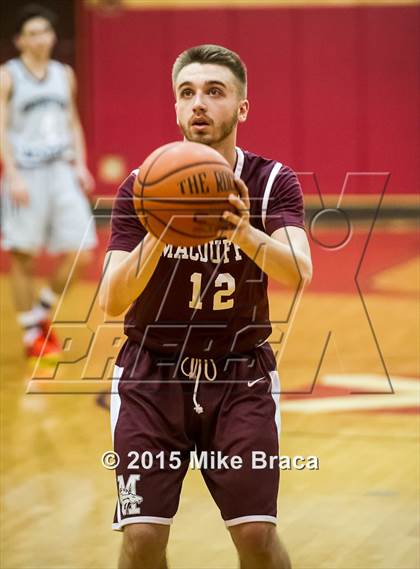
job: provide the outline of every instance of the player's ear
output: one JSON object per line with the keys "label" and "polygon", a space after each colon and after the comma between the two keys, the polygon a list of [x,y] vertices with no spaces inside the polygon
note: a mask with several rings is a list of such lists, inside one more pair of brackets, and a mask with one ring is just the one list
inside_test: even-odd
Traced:
{"label": "player's ear", "polygon": [[21,36],[20,32],[19,34],[16,34],[13,38],[13,43],[16,49],[20,52],[22,48]]}
{"label": "player's ear", "polygon": [[175,108],[176,118],[176,122],[179,127],[178,111],[177,103],[175,102],[174,106]]}
{"label": "player's ear", "polygon": [[240,101],[238,109],[238,121],[240,122],[244,122],[246,121],[249,110],[249,101],[246,99]]}

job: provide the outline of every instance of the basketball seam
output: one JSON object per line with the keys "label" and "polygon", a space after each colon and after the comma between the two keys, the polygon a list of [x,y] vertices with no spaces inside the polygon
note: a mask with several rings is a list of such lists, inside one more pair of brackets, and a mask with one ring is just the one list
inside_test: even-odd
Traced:
{"label": "basketball seam", "polygon": [[[161,155],[162,155],[174,145],[179,143],[177,141],[173,143],[168,147],[164,148],[156,157],[152,162],[148,169],[147,170],[144,177],[144,181],[146,181],[148,174],[153,166]],[[143,204],[144,185],[142,182],[141,187],[140,203],[140,207],[142,214],[142,216],[146,216],[145,215]],[[139,170],[136,176],[137,181],[138,180],[141,169],[139,166]],[[146,230],[149,231],[148,227],[149,225],[146,217]]]}
{"label": "basketball seam", "polygon": [[[225,198],[210,198],[192,199],[186,198],[185,207],[192,205],[204,204],[208,205],[212,204],[216,205],[228,204],[228,200]],[[179,204],[181,198],[160,198],[148,197],[143,199],[143,201],[148,202],[155,202],[165,204]]]}
{"label": "basketball seam", "polygon": [[[179,230],[171,227],[169,227],[170,231],[171,231],[179,235],[189,237],[194,239],[194,235]],[[168,224],[163,222],[161,218],[150,212],[148,212],[148,215],[150,215],[154,218],[166,228]],[[208,234],[203,234],[196,237],[200,238],[202,237],[206,238]],[[214,234],[213,233],[208,236],[210,240],[214,238]],[[162,236],[158,236],[151,230],[150,230],[156,238],[157,237],[161,237]]]}
{"label": "basketball seam", "polygon": [[183,171],[192,167],[210,165],[217,165],[224,168],[229,170],[233,174],[232,170],[229,166],[217,161],[206,161],[204,162],[196,162],[185,165],[182,167],[174,170],[167,173],[162,177],[152,181],[153,182],[142,182],[142,187],[149,187],[161,182],[167,178],[173,175]]}

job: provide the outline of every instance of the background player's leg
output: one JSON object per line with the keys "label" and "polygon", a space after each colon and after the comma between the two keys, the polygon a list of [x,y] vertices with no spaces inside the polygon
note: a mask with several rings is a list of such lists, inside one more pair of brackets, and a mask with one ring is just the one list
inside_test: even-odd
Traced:
{"label": "background player's leg", "polygon": [[17,311],[17,319],[23,330],[23,340],[27,357],[32,359],[41,356],[46,359],[55,357],[56,350],[49,342],[45,342],[45,311],[39,303],[34,302],[35,295],[34,278],[35,260],[37,252],[44,246],[49,220],[49,198],[45,191],[49,177],[44,166],[18,171],[25,183],[29,198],[28,203],[24,206],[16,207],[10,197],[8,183],[3,183],[4,197],[2,210],[3,240],[6,250],[10,250],[11,264],[10,272],[12,293]]}
{"label": "background player's leg", "polygon": [[170,529],[169,525],[142,523],[138,524],[130,524],[125,527],[122,547],[119,560],[118,569],[167,569],[166,550]]}
{"label": "background player's leg", "polygon": [[69,251],[60,256],[57,267],[49,279],[49,284],[50,288],[55,295],[60,295],[63,291],[67,283],[72,284],[77,280],[85,268],[92,262],[93,254],[91,250],[85,250],[83,251]]}
{"label": "background player's leg", "polygon": [[61,294],[70,277],[71,282],[75,281],[87,264],[91,263],[94,249],[97,243],[95,225],[89,203],[76,178],[74,170],[67,162],[57,161],[52,165],[50,174],[54,181],[51,187],[51,198],[52,208],[51,225],[47,248],[51,253],[60,255],[59,263],[50,280],[50,287],[57,294]]}
{"label": "background player's leg", "polygon": [[73,251],[67,252],[60,255],[57,266],[49,277],[47,286],[42,288],[39,295],[33,310],[38,316],[41,322],[41,328],[42,332],[48,339],[48,351],[57,355],[61,352],[61,344],[50,325],[51,312],[66,286],[70,286],[76,282],[84,268],[92,261],[92,253],[89,249],[81,252]]}
{"label": "background player's leg", "polygon": [[11,253],[11,266],[10,275],[13,295],[16,308],[18,312],[25,312],[31,310],[33,305],[33,282],[34,260],[34,256],[30,254],[14,250]]}
{"label": "background player's leg", "polygon": [[15,250],[11,250],[11,264],[10,275],[12,292],[17,313],[17,319],[22,329],[24,346],[28,357],[36,356],[37,349],[35,343],[42,333],[41,315],[33,308],[34,286],[33,278],[34,274],[34,256],[28,253]]}
{"label": "background player's leg", "polygon": [[[56,161],[50,165],[48,172],[50,183],[49,187],[51,204],[49,233],[47,243],[47,248],[50,253],[58,256],[58,261],[48,281],[48,287],[53,294],[48,296],[54,301],[53,295],[60,296],[66,287],[72,286],[79,278],[84,269],[92,262],[93,250],[97,243],[95,227],[89,203],[76,178],[74,168],[65,161]],[[40,298],[40,302],[47,300]],[[43,302],[44,306],[48,303]]]}
{"label": "background player's leg", "polygon": [[36,307],[38,311],[43,313],[44,319],[49,319],[51,311],[57,302],[59,297],[65,289],[66,285],[71,286],[76,282],[87,265],[92,262],[92,252],[89,250],[79,252],[73,251],[63,253],[59,258],[58,263],[56,268],[49,277],[47,286],[42,288],[38,298]]}
{"label": "background player's leg", "polygon": [[241,569],[253,569],[257,567],[260,569],[291,569],[291,564],[287,551],[281,542],[276,531],[276,526],[270,523],[258,522],[251,522],[229,527],[230,533],[239,555]]}

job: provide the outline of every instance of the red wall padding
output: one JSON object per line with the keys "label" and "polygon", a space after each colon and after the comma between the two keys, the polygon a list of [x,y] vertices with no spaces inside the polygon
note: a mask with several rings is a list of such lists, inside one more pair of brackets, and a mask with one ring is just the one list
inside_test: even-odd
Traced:
{"label": "red wall padding", "polygon": [[[172,62],[180,51],[198,43],[220,43],[239,52],[248,66],[251,110],[248,122],[240,127],[239,144],[243,147],[275,158],[301,172],[316,172],[323,193],[339,193],[347,172],[389,171],[392,175],[389,192],[410,194],[418,191],[420,178],[420,6],[381,7],[175,10],[119,10],[110,12],[86,9],[81,13],[79,34],[83,35],[78,67],[82,100],[82,112],[87,129],[91,163],[95,171],[101,156],[108,154],[124,155],[127,171],[137,166],[150,151],[161,144],[179,138],[174,112],[170,78]],[[99,181],[98,193],[115,192],[115,185]],[[361,185],[356,189],[364,194],[378,189]],[[305,192],[315,191],[313,184],[308,183]]]}

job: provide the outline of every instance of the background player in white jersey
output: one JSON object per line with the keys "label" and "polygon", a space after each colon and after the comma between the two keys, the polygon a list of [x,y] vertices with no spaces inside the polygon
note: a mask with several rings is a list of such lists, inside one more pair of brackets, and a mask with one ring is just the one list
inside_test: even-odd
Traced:
{"label": "background player in white jersey", "polygon": [[[11,281],[19,322],[24,331],[24,343],[28,357],[37,357],[41,352],[45,358],[56,356],[59,352],[59,344],[53,334],[43,348],[49,325],[49,312],[65,286],[76,255],[80,250],[77,266],[78,270],[90,260],[90,251],[96,244],[96,235],[86,194],[93,189],[94,181],[86,165],[85,142],[75,103],[76,81],[73,69],[50,58],[56,41],[54,14],[41,6],[33,4],[24,7],[18,15],[14,41],[20,56],[5,63],[0,69],[0,111],[1,158],[3,171],[2,190],[2,219],[3,247],[11,252]],[[52,254],[59,254],[59,262],[47,285],[36,300],[33,285],[34,260],[37,253],[44,244]]]}

